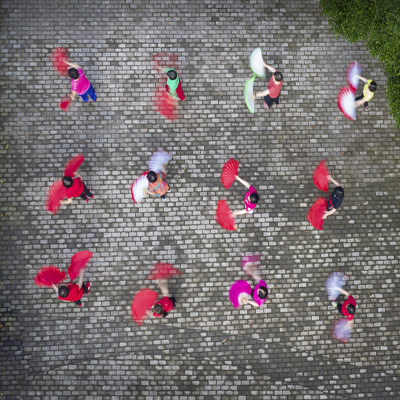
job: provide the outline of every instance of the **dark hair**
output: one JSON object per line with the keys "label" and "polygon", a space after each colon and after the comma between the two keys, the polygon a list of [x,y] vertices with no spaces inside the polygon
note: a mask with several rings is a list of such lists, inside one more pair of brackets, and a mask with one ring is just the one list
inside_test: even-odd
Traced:
{"label": "dark hair", "polygon": [[250,202],[254,204],[258,202],[259,198],[258,194],[256,193],[251,193],[249,197],[250,201]]}
{"label": "dark hair", "polygon": [[167,72],[168,77],[172,80],[175,80],[177,78],[177,74],[175,70],[172,69]]}
{"label": "dark hair", "polygon": [[342,199],[344,196],[344,189],[340,186],[339,186],[334,189],[333,196],[339,199]]}
{"label": "dark hair", "polygon": [[152,183],[156,181],[157,179],[157,174],[153,171],[149,171],[147,175],[147,178],[150,183]]}
{"label": "dark hair", "polygon": [[58,292],[59,297],[64,298],[68,297],[69,293],[69,290],[67,286],[63,285],[59,287]]}
{"label": "dark hair", "polygon": [[276,81],[278,82],[282,81],[283,77],[282,73],[279,71],[275,71],[273,74]]}
{"label": "dark hair", "polygon": [[68,75],[69,75],[71,79],[77,80],[79,78],[79,74],[78,70],[74,68],[70,68],[68,71]]}
{"label": "dark hair", "polygon": [[68,176],[64,176],[62,179],[62,184],[63,182],[64,187],[68,188],[72,186],[73,184],[73,178]]}
{"label": "dark hair", "polygon": [[161,304],[156,304],[154,308],[154,312],[158,315],[163,315],[164,310]]}
{"label": "dark hair", "polygon": [[257,294],[260,299],[264,299],[267,298],[268,294],[268,290],[267,287],[261,286],[260,286],[257,291]]}
{"label": "dark hair", "polygon": [[355,313],[355,309],[356,309],[354,305],[352,304],[348,304],[346,308],[348,313],[352,315],[356,314]]}
{"label": "dark hair", "polygon": [[371,92],[375,92],[377,88],[377,83],[374,81],[372,81],[369,85],[369,89]]}

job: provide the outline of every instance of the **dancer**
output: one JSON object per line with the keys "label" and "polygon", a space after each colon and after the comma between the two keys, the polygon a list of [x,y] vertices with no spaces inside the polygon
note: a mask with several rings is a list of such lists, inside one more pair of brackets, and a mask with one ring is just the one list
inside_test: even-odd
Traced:
{"label": "dancer", "polygon": [[185,97],[179,77],[175,69],[171,68],[169,68],[157,67],[158,70],[167,74],[168,78],[167,79],[167,83],[165,84],[165,88],[171,98],[175,100],[179,100],[184,101]]}
{"label": "dancer", "polygon": [[153,313],[152,315],[155,317],[161,317],[165,318],[169,313],[171,311],[176,308],[176,301],[175,297],[170,296],[168,288],[167,279],[163,279],[158,281],[158,285],[160,289],[163,296],[159,301],[154,304]]}
{"label": "dancer", "polygon": [[[77,172],[84,159],[83,154],[78,154],[70,159],[67,163],[64,169],[64,176],[61,180],[55,181],[48,191],[45,207],[47,211],[56,214],[60,206],[72,203],[72,198],[79,197],[83,199],[87,202],[94,197],[93,195],[82,180],[82,177]],[[64,200],[66,198],[69,200]]]}
{"label": "dancer", "polygon": [[59,286],[52,284],[53,289],[55,290],[58,295],[58,298],[63,301],[74,302],[78,307],[82,306],[81,298],[85,295],[89,293],[90,287],[91,286],[89,282],[83,283],[84,270],[80,270],[78,283],[70,282],[66,284],[63,284]]}
{"label": "dancer", "polygon": [[252,187],[249,183],[238,176],[236,174],[235,179],[244,185],[248,190],[245,195],[244,197],[244,201],[245,207],[243,210],[233,212],[233,217],[240,215],[247,214],[252,214],[257,205],[259,198],[258,194],[254,187]]}
{"label": "dancer", "polygon": [[255,255],[242,257],[242,268],[246,274],[252,277],[257,282],[253,290],[248,282],[244,280],[237,280],[231,287],[229,293],[229,297],[234,307],[238,309],[245,304],[249,304],[256,307],[261,307],[267,299],[268,293],[268,288],[266,282],[262,280],[259,268],[259,256]]}
{"label": "dancer", "polygon": [[342,186],[335,180],[330,176],[332,175],[328,175],[328,180],[332,182],[336,187],[327,200],[327,207],[322,219],[326,219],[329,216],[334,214],[338,209],[342,203],[344,196],[344,190]]}
{"label": "dancer", "polygon": [[[60,300],[74,302],[79,308],[82,305],[81,300],[82,296],[88,293],[90,288],[90,282],[83,283],[83,277],[88,263],[93,255],[90,251],[81,251],[74,254],[71,259],[70,265],[68,268],[68,274],[71,281],[65,285],[63,282],[66,276],[66,273],[61,271],[55,266],[45,266],[39,270],[34,280],[36,285],[43,287],[52,287],[57,293]],[[73,282],[78,276],[79,278],[78,283]]]}
{"label": "dancer", "polygon": [[169,183],[166,178],[166,170],[163,166],[163,170],[161,172],[157,173],[153,171],[149,171],[147,174],[147,179],[149,183],[147,189],[144,189],[144,192],[150,195],[159,197],[165,200],[166,198],[166,193],[170,191]]}
{"label": "dancer", "polygon": [[365,111],[369,109],[369,102],[374,96],[375,92],[377,88],[377,84],[375,81],[367,79],[358,75],[358,78],[364,82],[365,82],[365,84],[363,88],[363,94],[357,97],[355,100],[356,101],[355,106],[357,108],[361,106],[363,103]]}
{"label": "dancer", "polygon": [[345,296],[345,300],[346,301],[342,302],[338,300],[339,297],[332,302],[332,305],[337,308],[340,314],[347,318],[348,321],[352,321],[354,319],[354,315],[356,310],[356,302],[354,298],[346,291],[342,288],[337,288],[339,292],[343,294]]}
{"label": "dancer", "polygon": [[261,92],[257,92],[254,96],[254,99],[264,97],[264,108],[267,109],[271,108],[273,104],[279,105],[279,98],[282,85],[283,81],[283,76],[281,72],[270,66],[264,62],[264,66],[272,73],[272,77],[270,79],[268,83],[267,90]]}
{"label": "dancer", "polygon": [[79,65],[64,60],[64,63],[69,66],[68,70],[68,74],[71,79],[71,93],[70,97],[73,102],[77,93],[85,103],[88,101],[88,95],[95,103],[97,100],[97,96],[93,87],[89,80],[86,77],[82,69]]}

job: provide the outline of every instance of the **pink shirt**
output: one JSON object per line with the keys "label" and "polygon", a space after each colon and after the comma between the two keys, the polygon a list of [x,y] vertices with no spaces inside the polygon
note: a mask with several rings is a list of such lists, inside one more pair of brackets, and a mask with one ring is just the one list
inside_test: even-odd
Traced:
{"label": "pink shirt", "polygon": [[250,186],[248,191],[245,195],[244,200],[246,211],[251,214],[256,207],[257,205],[257,203],[251,203],[250,200],[250,195],[253,193],[257,193],[257,191],[253,188],[255,187]]}
{"label": "pink shirt", "polygon": [[283,78],[277,85],[274,81],[273,77],[272,76],[268,84],[267,88],[269,91],[269,97],[271,98],[275,98],[279,96],[281,89],[283,81]]}
{"label": "pink shirt", "polygon": [[80,77],[76,80],[71,79],[71,87],[72,91],[78,93],[76,94],[81,95],[83,94],[89,89],[90,85],[90,81],[86,78],[82,69],[78,69],[79,76]]}

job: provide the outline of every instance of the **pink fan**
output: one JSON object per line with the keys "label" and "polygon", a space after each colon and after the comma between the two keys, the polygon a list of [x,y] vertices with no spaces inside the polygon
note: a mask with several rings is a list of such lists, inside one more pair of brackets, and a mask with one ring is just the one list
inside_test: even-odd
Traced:
{"label": "pink fan", "polygon": [[361,68],[360,64],[356,62],[353,62],[349,64],[347,71],[347,82],[351,90],[351,91],[355,93],[357,89],[359,81],[359,76],[361,73]]}
{"label": "pink fan", "polygon": [[326,211],[327,205],[327,201],[324,197],[319,197],[315,202],[308,211],[307,218],[311,225],[317,229],[322,230],[323,228],[323,222],[324,222],[323,218],[322,218]]}
{"label": "pink fan", "polygon": [[350,120],[356,120],[355,96],[355,95],[349,87],[342,87],[338,93],[337,102],[339,108],[346,118]]}
{"label": "pink fan", "polygon": [[172,264],[159,262],[155,264],[155,265],[147,278],[148,279],[152,280],[157,279],[167,279],[172,277],[176,275],[180,275],[181,271],[173,267]]}
{"label": "pink fan", "polygon": [[65,112],[67,112],[72,101],[70,97],[68,96],[64,96],[58,104],[59,107]]}
{"label": "pink fan", "polygon": [[131,315],[136,324],[140,326],[143,324],[145,318],[147,313],[151,308],[157,299],[158,295],[157,292],[151,290],[147,288],[140,290],[134,297],[131,306]]}
{"label": "pink fan", "polygon": [[71,263],[68,269],[68,273],[71,280],[72,281],[79,275],[81,271],[85,269],[90,259],[93,255],[93,253],[89,251],[81,251],[74,254],[71,259]]}
{"label": "pink fan", "polygon": [[131,186],[131,191],[132,199],[134,203],[138,203],[142,201],[145,195],[144,190],[148,188],[149,180],[148,182],[147,175],[148,171],[145,171],[137,180],[133,181],[133,182]]}
{"label": "pink fan", "polygon": [[53,68],[62,76],[67,76],[68,74],[68,70],[69,66],[63,61],[68,61],[68,51],[66,48],[58,47],[53,50],[53,51],[50,58],[53,65]]}
{"label": "pink fan", "polygon": [[313,181],[316,187],[321,190],[325,192],[328,192],[329,181],[328,178],[329,173],[326,166],[326,160],[322,160],[316,168],[313,173]]}
{"label": "pink fan", "polygon": [[66,276],[65,272],[60,271],[56,266],[45,266],[40,269],[34,279],[35,285],[42,287],[52,287],[52,283],[56,285],[60,283],[64,280]]}
{"label": "pink fan", "polygon": [[353,321],[348,321],[348,320],[344,318],[340,318],[332,325],[331,334],[332,338],[339,340],[344,343],[348,343],[350,339],[353,326]]}
{"label": "pink fan", "polygon": [[49,188],[45,205],[46,210],[52,213],[52,214],[56,214],[61,205],[60,202],[62,200],[66,197],[66,189],[63,184],[61,180],[57,180],[57,181],[53,183],[53,185]]}
{"label": "pink fan", "polygon": [[84,160],[84,156],[82,154],[78,154],[70,159],[65,166],[64,171],[64,176],[73,177],[75,173],[78,169]]}
{"label": "pink fan", "polygon": [[164,86],[162,84],[157,86],[156,92],[153,98],[153,109],[160,114],[169,120],[173,121],[178,118],[179,115],[177,107],[177,101],[173,100],[168,94],[165,90]]}
{"label": "pink fan", "polygon": [[239,162],[232,158],[231,157],[223,166],[221,176],[221,182],[225,188],[229,188],[235,180],[235,178],[238,174]]}
{"label": "pink fan", "polygon": [[230,231],[237,230],[237,226],[234,219],[232,212],[227,204],[226,200],[220,200],[218,203],[215,218],[218,224],[223,228]]}

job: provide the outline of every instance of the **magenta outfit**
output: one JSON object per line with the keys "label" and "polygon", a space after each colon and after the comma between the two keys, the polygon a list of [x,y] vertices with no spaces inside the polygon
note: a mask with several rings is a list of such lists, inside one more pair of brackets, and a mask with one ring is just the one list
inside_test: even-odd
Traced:
{"label": "magenta outfit", "polygon": [[71,79],[71,87],[72,91],[78,93],[76,94],[81,95],[85,93],[89,90],[90,86],[90,81],[86,78],[82,69],[78,69],[79,76],[80,77],[76,80]]}
{"label": "magenta outfit", "polygon": [[267,297],[264,299],[260,299],[257,293],[260,286],[264,287],[268,289],[266,282],[262,280],[260,280],[258,284],[255,286],[253,294],[253,300],[261,307],[264,302],[266,301]]}
{"label": "magenta outfit", "polygon": [[258,205],[255,203],[251,203],[250,200],[250,195],[253,193],[257,193],[257,191],[253,188],[255,187],[250,186],[248,191],[246,193],[244,199],[245,207],[247,212],[251,214],[256,207]]}
{"label": "magenta outfit", "polygon": [[250,297],[252,293],[251,285],[248,282],[243,280],[239,280],[234,283],[231,287],[229,293],[229,298],[233,305],[236,309],[240,308],[241,304],[239,302],[239,296],[244,293],[248,294]]}

